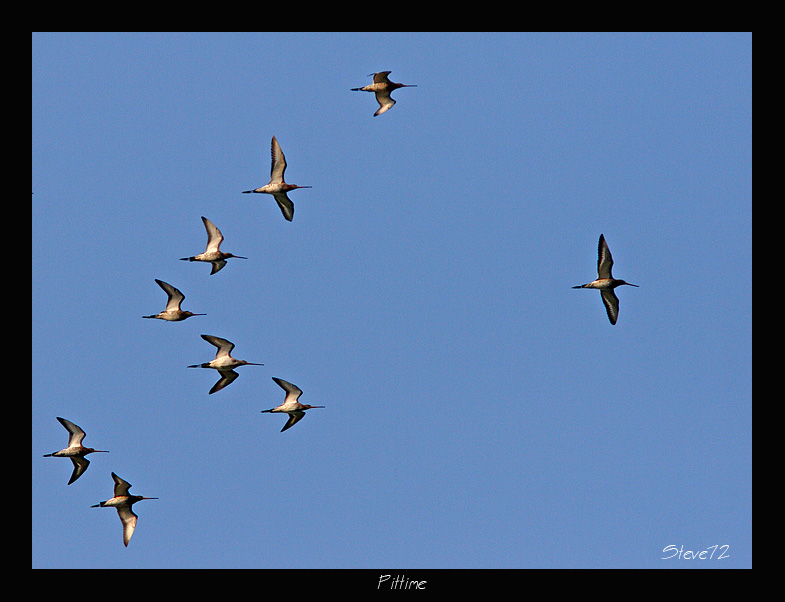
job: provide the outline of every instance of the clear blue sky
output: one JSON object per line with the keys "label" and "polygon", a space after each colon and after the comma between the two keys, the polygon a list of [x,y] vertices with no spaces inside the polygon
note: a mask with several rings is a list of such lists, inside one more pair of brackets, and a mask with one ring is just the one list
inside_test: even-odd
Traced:
{"label": "clear blue sky", "polygon": [[[311,568],[751,567],[751,253],[751,34],[32,34],[32,567]],[[595,278],[597,239],[603,232],[614,255],[614,275],[641,286],[619,288],[620,318],[611,326],[597,291],[570,289]],[[294,222],[285,222],[272,197],[240,193],[268,183],[271,136],[276,135],[288,159],[287,182],[314,187],[289,193],[296,207]],[[208,397],[216,372],[185,368],[215,356],[203,333],[233,340],[236,357],[266,365],[239,368],[239,380]],[[132,484],[132,493],[161,499],[137,503],[138,527],[126,550],[116,510],[89,506],[112,496],[112,470]],[[59,415],[87,431],[86,445],[112,452],[92,455],[88,471],[69,487],[70,460],[40,457],[66,445]],[[223,250],[245,256],[211,277],[209,265],[178,261],[205,249],[202,215],[212,220],[225,234]],[[284,401],[273,375],[299,385],[303,402],[322,406],[283,434],[285,416],[259,413]],[[377,118],[373,94],[349,91],[372,81],[366,74],[391,69],[391,80],[419,86],[395,91],[396,107]],[[209,315],[174,324],[140,317],[161,311],[166,299],[154,278],[174,284],[187,296],[182,308]],[[695,552],[727,545],[726,560],[663,559],[667,545]]]}

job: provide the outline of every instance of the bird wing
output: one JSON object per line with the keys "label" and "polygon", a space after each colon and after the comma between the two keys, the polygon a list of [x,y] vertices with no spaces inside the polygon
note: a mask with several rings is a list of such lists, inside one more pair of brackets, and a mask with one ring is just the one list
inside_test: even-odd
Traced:
{"label": "bird wing", "polygon": [[390,71],[385,71],[381,72],[373,73],[373,83],[390,83],[387,76],[392,72]]}
{"label": "bird wing", "polygon": [[138,517],[132,510],[131,506],[121,506],[117,508],[118,514],[123,525],[123,537],[124,545],[127,547],[135,528],[138,518]]}
{"label": "bird wing", "polygon": [[614,289],[601,289],[601,297],[606,308],[607,314],[611,324],[615,325],[618,317],[619,307],[619,301],[613,290]]}
{"label": "bird wing", "polygon": [[287,221],[292,221],[294,212],[294,205],[285,192],[274,193],[273,195],[278,205],[281,210],[283,215]]}
{"label": "bird wing", "polygon": [[390,93],[388,90],[375,91],[376,99],[380,107],[374,114],[375,117],[385,112],[391,108],[397,102],[391,98]]}
{"label": "bird wing", "polygon": [[114,496],[117,497],[130,495],[129,490],[132,485],[112,472],[111,474],[113,479],[115,483],[114,490]]}
{"label": "bird wing", "polygon": [[169,284],[158,279],[155,279],[156,283],[165,291],[168,296],[167,304],[165,310],[166,311],[179,309],[181,303],[185,298],[183,294],[180,290]]}
{"label": "bird wing", "polygon": [[208,237],[207,247],[205,252],[208,253],[212,251],[219,251],[220,245],[224,239],[223,235],[217,227],[208,219],[202,216],[202,217]]}
{"label": "bird wing", "polygon": [[221,377],[214,385],[210,390],[208,394],[212,394],[224,388],[233,382],[239,375],[236,371],[232,370],[218,370]]}
{"label": "bird wing", "polygon": [[69,438],[68,447],[76,447],[80,445],[86,434],[80,427],[66,419],[57,416],[57,420],[67,429],[70,434]]}
{"label": "bird wing", "polygon": [[277,384],[286,391],[286,398],[284,404],[288,402],[296,402],[303,393],[301,389],[295,385],[284,380],[276,377],[272,377],[275,383]]}
{"label": "bird wing", "polygon": [[203,334],[201,336],[204,340],[218,348],[217,349],[216,358],[223,356],[229,355],[235,346],[234,344],[227,340],[213,335],[207,335]]}
{"label": "bird wing", "polygon": [[293,411],[288,413],[289,419],[280,432],[284,432],[286,430],[290,428],[305,416],[305,411]]}
{"label": "bird wing", "polygon": [[227,263],[225,259],[219,259],[221,260],[217,260],[210,262],[212,266],[212,267],[210,275],[212,275],[216,273],[222,269]]}
{"label": "bird wing", "polygon": [[612,277],[611,271],[613,265],[613,261],[611,253],[603,235],[601,233],[598,246],[598,279],[611,279]]}
{"label": "bird wing", "polygon": [[72,456],[71,459],[74,466],[74,469],[68,483],[69,485],[78,479],[86,470],[90,462],[87,458],[80,456]]}
{"label": "bird wing", "polygon": [[271,144],[272,165],[271,166],[271,178],[270,183],[282,183],[284,180],[284,174],[286,167],[286,163],[284,155],[280,146],[275,136],[273,136]]}

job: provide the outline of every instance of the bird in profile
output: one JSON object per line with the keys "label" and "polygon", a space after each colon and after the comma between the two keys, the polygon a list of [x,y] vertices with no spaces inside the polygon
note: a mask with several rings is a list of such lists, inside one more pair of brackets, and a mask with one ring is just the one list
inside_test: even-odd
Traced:
{"label": "bird in profile", "polygon": [[280,405],[274,408],[267,410],[263,410],[262,413],[287,413],[289,417],[281,432],[290,428],[305,416],[305,411],[314,408],[323,408],[326,406],[316,406],[299,403],[298,399],[303,392],[295,385],[279,378],[272,377],[275,383],[285,390],[286,394],[284,402]]}
{"label": "bird in profile", "polygon": [[220,230],[206,217],[202,216],[201,218],[204,224],[208,237],[206,249],[203,253],[190,257],[180,258],[184,261],[198,261],[211,263],[212,267],[210,275],[214,274],[221,270],[226,264],[226,259],[231,258],[236,258],[247,259],[247,257],[238,256],[220,251],[220,246],[224,238]]}
{"label": "bird in profile", "polygon": [[391,71],[380,72],[369,74],[369,76],[373,76],[373,84],[362,87],[350,89],[353,91],[361,91],[374,92],[380,108],[374,114],[375,117],[389,110],[397,102],[389,96],[393,90],[404,87],[418,87],[415,85],[407,85],[390,81],[388,77]]}
{"label": "bird in profile", "polygon": [[287,164],[284,155],[278,142],[274,135],[271,144],[272,165],[271,166],[271,178],[269,183],[264,186],[251,190],[243,191],[243,193],[264,193],[273,195],[286,220],[292,222],[294,213],[294,203],[287,197],[287,192],[299,188],[311,188],[311,186],[302,186],[287,184],[284,180],[284,174]]}
{"label": "bird in profile", "polygon": [[181,321],[193,316],[206,314],[195,313],[181,310],[180,306],[185,297],[181,291],[173,286],[159,279],[154,280],[166,293],[168,297],[167,304],[163,311],[154,315],[142,316],[143,318],[158,319],[169,321]]}
{"label": "bird in profile", "polygon": [[202,334],[203,339],[217,348],[215,359],[209,362],[187,366],[190,368],[209,368],[216,369],[219,373],[221,377],[210,390],[208,394],[212,394],[224,388],[233,382],[240,375],[233,368],[244,365],[263,365],[233,358],[230,354],[235,345],[229,341],[217,336]]}
{"label": "bird in profile", "polygon": [[69,433],[68,445],[65,449],[42,456],[45,457],[69,457],[73,464],[74,468],[68,483],[69,485],[78,479],[86,470],[90,463],[85,456],[91,453],[110,453],[105,450],[98,450],[83,446],[82,441],[86,434],[79,426],[63,418],[57,416],[57,419],[66,429]]}
{"label": "bird in profile", "polygon": [[598,251],[598,278],[590,283],[571,287],[575,289],[583,288],[596,289],[600,290],[602,300],[606,308],[608,317],[612,325],[616,324],[619,311],[619,301],[613,289],[621,285],[638,286],[627,282],[623,280],[613,278],[611,270],[613,265],[613,261],[611,253],[605,240],[601,233],[599,240]]}
{"label": "bird in profile", "polygon": [[123,525],[123,541],[126,548],[134,532],[138,517],[132,510],[133,503],[143,500],[160,499],[156,497],[146,497],[131,495],[129,491],[131,484],[119,477],[113,471],[111,475],[114,481],[114,496],[110,499],[91,506],[92,508],[101,507],[115,507]]}

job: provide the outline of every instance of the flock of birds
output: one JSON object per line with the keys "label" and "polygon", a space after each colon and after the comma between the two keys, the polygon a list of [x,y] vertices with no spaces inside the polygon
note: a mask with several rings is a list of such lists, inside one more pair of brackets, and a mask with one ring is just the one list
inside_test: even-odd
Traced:
{"label": "flock of birds", "polygon": [[[573,287],[599,290],[611,324],[615,325],[618,319],[619,301],[613,290],[620,285],[638,286],[612,277],[613,258],[602,233],[599,238],[598,259],[598,277],[591,282]],[[294,216],[294,205],[287,195],[290,190],[312,187],[287,184],[283,177],[287,165],[284,154],[274,135],[271,144],[272,164],[270,182],[262,187],[242,192],[270,194],[274,197],[285,219],[291,222]],[[208,362],[187,366],[191,368],[208,368],[217,370],[220,377],[208,393],[216,393],[232,383],[239,376],[235,368],[245,365],[264,365],[232,358],[233,343],[218,336],[203,334],[201,338],[217,348],[215,358]],[[135,528],[138,518],[131,508],[138,501],[158,498],[131,495],[129,490],[132,485],[112,472],[114,496],[90,507],[115,507],[123,526],[123,543],[127,547]],[[66,418],[56,417],[69,433],[67,448],[46,455],[43,457],[69,457],[74,467],[68,485],[76,481],[89,467],[88,454],[109,452],[82,446],[86,432]],[[195,256],[180,258],[184,261],[197,261],[211,263],[211,276],[223,269],[229,258],[248,259],[221,251],[220,247],[224,239],[220,230],[207,217],[201,216],[208,238],[205,251]],[[271,377],[285,392],[284,403],[261,413],[287,413],[289,418],[280,432],[288,430],[304,417],[306,410],[326,407],[302,404],[298,401],[303,392],[298,386],[279,378]],[[373,84],[350,90],[373,92],[379,105],[374,117],[388,111],[396,102],[389,94],[400,87],[417,87],[389,81],[390,70],[368,75],[373,77]],[[181,305],[185,298],[181,291],[167,282],[154,279],[167,295],[167,304],[162,312],[142,317],[175,322],[204,314],[182,310]]]}

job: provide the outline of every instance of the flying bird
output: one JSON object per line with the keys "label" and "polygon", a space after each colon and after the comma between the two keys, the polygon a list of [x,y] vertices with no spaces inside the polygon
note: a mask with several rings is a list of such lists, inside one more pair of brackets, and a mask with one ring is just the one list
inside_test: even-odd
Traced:
{"label": "flying bird", "polygon": [[287,164],[284,155],[278,142],[274,135],[271,144],[272,165],[271,166],[271,178],[269,183],[264,186],[251,190],[242,191],[245,193],[264,193],[273,195],[286,220],[292,221],[294,213],[294,203],[287,197],[287,192],[299,188],[311,188],[311,186],[302,186],[287,184],[284,180],[284,174]]}
{"label": "flying bird", "polygon": [[619,301],[613,289],[621,285],[638,286],[627,282],[623,280],[613,278],[611,271],[613,264],[612,256],[602,233],[599,238],[598,253],[598,278],[590,283],[571,287],[575,289],[584,288],[596,289],[600,290],[602,300],[605,305],[608,317],[612,325],[616,324],[619,311]]}
{"label": "flying bird", "polygon": [[224,238],[220,230],[206,217],[202,216],[201,218],[207,231],[208,239],[205,252],[194,256],[181,258],[184,261],[198,261],[211,263],[212,267],[210,275],[214,274],[221,270],[226,264],[226,259],[231,258],[236,258],[247,259],[247,257],[238,256],[220,251],[220,246]]}
{"label": "flying bird", "polygon": [[263,410],[262,413],[287,413],[289,417],[281,432],[290,428],[305,416],[305,411],[314,408],[323,408],[326,406],[315,406],[299,403],[298,399],[303,392],[295,385],[279,378],[271,377],[277,384],[286,391],[285,401],[282,404],[274,408],[267,410]]}
{"label": "flying bird", "polygon": [[375,117],[389,110],[397,102],[389,96],[393,90],[404,87],[418,87],[415,85],[407,85],[390,81],[387,77],[392,71],[384,71],[370,74],[368,75],[373,77],[373,84],[362,87],[350,89],[353,91],[359,91],[374,92],[380,108],[374,114]]}
{"label": "flying bird", "polygon": [[161,312],[154,315],[142,316],[143,318],[158,319],[169,321],[181,321],[193,316],[207,314],[200,314],[181,310],[180,306],[185,297],[181,291],[173,286],[156,278],[155,281],[166,293],[168,297],[165,309]]}
{"label": "flying bird", "polygon": [[133,503],[143,500],[160,499],[153,497],[149,498],[130,494],[129,491],[131,484],[119,477],[113,471],[111,475],[114,481],[114,496],[110,499],[99,503],[90,507],[115,507],[123,526],[123,541],[126,548],[135,530],[138,517],[132,510]]}
{"label": "flying bird", "polygon": [[217,370],[221,377],[210,390],[208,394],[212,394],[224,388],[233,382],[240,375],[232,369],[243,365],[263,365],[233,358],[230,354],[236,345],[227,340],[216,336],[203,334],[201,336],[204,340],[218,348],[214,359],[209,362],[187,366],[190,368],[211,368]]}
{"label": "flying bird", "polygon": [[68,445],[65,449],[42,456],[45,457],[69,457],[73,464],[74,468],[68,483],[69,485],[78,479],[86,470],[90,463],[85,456],[91,453],[110,453],[105,450],[98,450],[83,446],[82,441],[86,434],[79,426],[61,417],[56,418],[66,429],[69,433]]}

